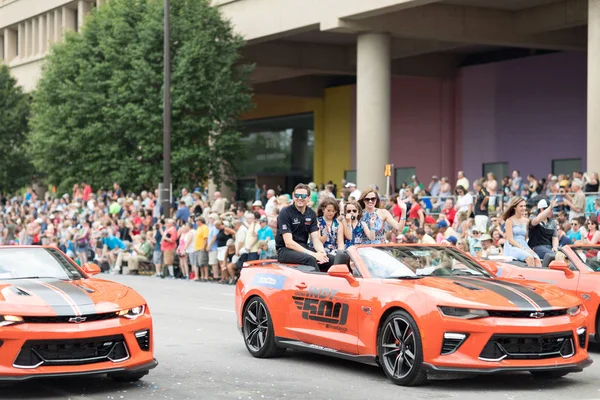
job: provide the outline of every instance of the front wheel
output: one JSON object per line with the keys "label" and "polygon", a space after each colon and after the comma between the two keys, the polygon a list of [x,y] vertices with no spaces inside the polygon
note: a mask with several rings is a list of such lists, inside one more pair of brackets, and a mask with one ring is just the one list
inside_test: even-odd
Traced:
{"label": "front wheel", "polygon": [[269,358],[282,355],[287,349],[281,348],[276,345],[273,325],[269,311],[264,301],[259,297],[254,297],[249,301],[244,310],[243,315],[243,335],[246,346],[251,355],[258,358]]}
{"label": "front wheel", "polygon": [[395,311],[386,319],[380,331],[378,339],[378,354],[379,362],[388,378],[395,384],[405,386],[416,386],[425,383],[427,379],[427,373],[422,367],[423,360],[422,345],[419,328],[413,318],[406,311]]}

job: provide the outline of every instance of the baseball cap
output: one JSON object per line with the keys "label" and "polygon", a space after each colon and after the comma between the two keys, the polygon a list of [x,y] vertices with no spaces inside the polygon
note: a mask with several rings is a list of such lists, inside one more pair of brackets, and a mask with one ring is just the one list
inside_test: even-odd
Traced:
{"label": "baseball cap", "polygon": [[452,244],[455,245],[457,244],[457,238],[454,236],[449,236],[449,237],[445,239]]}
{"label": "baseball cap", "polygon": [[542,199],[538,202],[537,207],[538,209],[545,208],[543,209],[548,208],[548,204],[546,200],[544,199]]}
{"label": "baseball cap", "polygon": [[438,229],[439,228],[447,228],[448,226],[448,225],[447,221],[443,220],[439,221],[438,221],[436,225]]}
{"label": "baseball cap", "polygon": [[480,237],[480,241],[492,240],[492,237],[488,234],[484,234]]}
{"label": "baseball cap", "polygon": [[349,182],[344,186],[347,188],[352,187],[356,187],[356,184],[351,182]]}
{"label": "baseball cap", "polygon": [[252,207],[258,206],[262,207],[263,206],[261,201],[260,200],[256,200],[252,205]]}

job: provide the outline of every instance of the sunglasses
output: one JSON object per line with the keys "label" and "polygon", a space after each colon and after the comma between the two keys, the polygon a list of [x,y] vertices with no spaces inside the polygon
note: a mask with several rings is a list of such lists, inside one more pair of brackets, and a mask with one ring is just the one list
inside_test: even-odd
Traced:
{"label": "sunglasses", "polygon": [[297,199],[305,199],[309,196],[306,194],[294,194],[294,197]]}
{"label": "sunglasses", "polygon": [[354,213],[358,213],[358,210],[356,209],[349,209],[345,211],[347,212]]}
{"label": "sunglasses", "polygon": [[377,201],[377,197],[365,197],[364,200],[366,202],[375,202]]}

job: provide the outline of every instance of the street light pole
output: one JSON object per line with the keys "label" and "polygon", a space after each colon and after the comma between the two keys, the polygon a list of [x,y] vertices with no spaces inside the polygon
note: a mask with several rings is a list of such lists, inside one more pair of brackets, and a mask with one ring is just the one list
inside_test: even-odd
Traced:
{"label": "street light pole", "polygon": [[164,9],[164,94],[163,117],[163,175],[162,198],[163,214],[166,218],[170,218],[171,190],[171,167],[170,163],[171,153],[171,111],[170,88],[170,67],[171,62],[170,51],[170,0],[165,0]]}

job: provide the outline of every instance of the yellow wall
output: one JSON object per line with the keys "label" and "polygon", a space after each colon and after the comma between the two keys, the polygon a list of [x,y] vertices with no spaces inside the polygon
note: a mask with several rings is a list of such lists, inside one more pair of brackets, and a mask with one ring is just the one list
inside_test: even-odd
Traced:
{"label": "yellow wall", "polygon": [[344,170],[351,168],[351,148],[350,143],[351,137],[352,89],[351,85],[337,88],[326,89],[324,98],[304,98],[288,96],[260,95],[254,96],[255,108],[243,116],[241,119],[248,120],[312,112],[314,116],[314,172],[313,181],[319,184],[331,180],[336,183],[340,182],[344,175]]}

